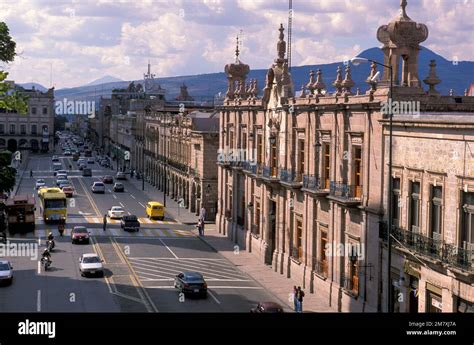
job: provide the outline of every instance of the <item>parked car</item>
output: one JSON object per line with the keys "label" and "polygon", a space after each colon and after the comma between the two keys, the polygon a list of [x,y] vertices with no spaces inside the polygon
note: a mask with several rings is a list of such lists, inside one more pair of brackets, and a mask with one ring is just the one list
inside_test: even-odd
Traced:
{"label": "parked car", "polygon": [[86,227],[82,226],[74,226],[71,232],[71,240],[73,244],[78,243],[84,243],[89,244],[90,240],[90,237],[89,232]]}
{"label": "parked car", "polygon": [[124,185],[122,183],[116,182],[113,187],[113,191],[116,192],[124,192]]}
{"label": "parked car", "polygon": [[203,277],[201,273],[195,272],[182,272],[175,276],[174,287],[178,289],[181,293],[188,294],[199,295],[207,298],[207,284]]}
{"label": "parked car", "polygon": [[108,184],[112,184],[113,182],[113,177],[109,175],[107,175],[102,178],[102,182]]}
{"label": "parked car", "polygon": [[11,284],[13,280],[13,267],[10,262],[11,261],[5,260],[0,260],[0,282],[2,283]]}
{"label": "parked car", "polygon": [[92,186],[91,187],[92,192],[95,193],[100,193],[104,194],[105,192],[105,187],[104,183],[100,182],[94,182]]}
{"label": "parked car", "polygon": [[140,227],[140,223],[136,215],[126,215],[122,217],[121,224],[121,228],[125,231],[139,231]]}
{"label": "parked car", "polygon": [[112,219],[121,219],[124,215],[125,212],[121,206],[112,206],[112,207],[107,213],[108,217]]}
{"label": "parked car", "polygon": [[82,255],[79,259],[79,268],[81,275],[82,276],[91,275],[95,275],[95,274],[104,276],[103,275],[104,272],[103,267],[103,263],[102,265],[103,260],[101,260],[97,254],[93,253],[87,253]]}
{"label": "parked car", "polygon": [[283,313],[284,311],[282,306],[277,303],[273,302],[260,302],[256,307],[251,309],[250,312],[253,313]]}
{"label": "parked car", "polygon": [[45,180],[43,179],[37,179],[35,185],[35,187],[37,190],[42,187],[46,186]]}
{"label": "parked car", "polygon": [[117,172],[116,177],[117,180],[126,180],[127,178],[126,174],[123,172]]}
{"label": "parked car", "polygon": [[65,197],[72,197],[74,196],[75,188],[70,185],[66,185],[64,186],[60,187],[65,195],[67,196]]}

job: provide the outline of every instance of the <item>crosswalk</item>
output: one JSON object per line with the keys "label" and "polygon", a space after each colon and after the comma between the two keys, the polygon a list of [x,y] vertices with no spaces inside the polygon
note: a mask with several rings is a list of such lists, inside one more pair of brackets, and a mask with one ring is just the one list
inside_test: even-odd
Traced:
{"label": "crosswalk", "polygon": [[[97,237],[107,236],[122,237],[143,237],[166,238],[191,238],[196,236],[192,231],[176,229],[141,229],[137,232],[131,232],[125,231],[119,228],[109,228],[105,231],[101,228],[90,228],[88,229],[90,236]],[[8,236],[9,239],[34,238],[46,238],[47,234],[51,231],[56,238],[61,238],[61,237],[56,229],[36,229],[35,231],[23,234],[17,233]],[[63,237],[70,237],[71,229],[65,229]]]}
{"label": "crosswalk", "polygon": [[[83,216],[68,216],[67,220],[67,224],[103,224],[103,217]],[[177,222],[172,220],[167,221],[167,220],[160,221],[158,220],[151,220],[145,217],[138,218],[140,224],[147,224],[154,225],[152,224],[160,225],[164,225],[162,224],[168,225],[177,224]],[[113,219],[107,218],[107,224],[120,224],[120,219]],[[37,216],[35,222],[38,225],[46,224],[45,223],[42,216]]]}

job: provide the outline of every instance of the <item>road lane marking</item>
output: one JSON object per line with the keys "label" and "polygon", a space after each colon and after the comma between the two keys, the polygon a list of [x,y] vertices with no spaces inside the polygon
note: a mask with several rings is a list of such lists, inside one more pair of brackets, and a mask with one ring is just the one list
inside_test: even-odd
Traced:
{"label": "road lane marking", "polygon": [[114,193],[113,195],[113,198],[116,199],[117,199],[117,197]]}
{"label": "road lane marking", "polygon": [[133,197],[132,193],[130,196],[134,199],[136,199],[134,195]]}
{"label": "road lane marking", "polygon": [[216,296],[214,296],[214,295],[209,289],[207,290],[209,295],[217,302],[215,303],[221,304],[219,300],[218,300]]}
{"label": "road lane marking", "polygon": [[168,250],[176,259],[179,259],[177,255],[168,247],[162,239],[160,239],[160,241]]}
{"label": "road lane marking", "polygon": [[79,181],[79,182],[84,190],[87,198],[91,204],[91,205],[96,213],[97,216],[101,216],[99,215],[101,214],[95,202],[91,196],[82,179],[78,179]]}
{"label": "road lane marking", "polygon": [[123,206],[121,207],[125,208],[125,205],[121,202],[119,202],[120,206]]}
{"label": "road lane marking", "polygon": [[41,261],[38,261],[38,269],[37,267],[38,271],[37,269],[38,274],[41,274]]}
{"label": "road lane marking", "polygon": [[37,312],[40,312],[41,310],[41,290],[37,290]]}
{"label": "road lane marking", "polygon": [[139,203],[142,207],[146,208],[145,205],[140,202]]}

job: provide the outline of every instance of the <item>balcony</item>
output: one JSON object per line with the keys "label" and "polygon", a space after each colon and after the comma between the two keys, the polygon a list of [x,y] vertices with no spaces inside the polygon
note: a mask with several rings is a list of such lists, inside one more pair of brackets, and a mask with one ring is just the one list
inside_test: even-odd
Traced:
{"label": "balcony", "polygon": [[358,296],[359,292],[359,280],[358,276],[352,276],[347,274],[343,274],[341,278],[341,286],[350,294],[354,296]]}
{"label": "balcony", "polygon": [[296,260],[297,262],[301,262],[302,260],[302,249],[301,247],[293,246],[290,249],[290,254],[292,259]]}
{"label": "balcony", "polygon": [[308,192],[314,194],[318,196],[323,196],[328,194],[329,190],[324,188],[322,179],[319,176],[315,175],[303,175],[302,191]]}
{"label": "balcony", "polygon": [[329,196],[328,198],[344,204],[348,206],[352,205],[356,205],[361,202],[362,190],[362,186],[350,185],[340,182],[331,181],[330,184]]}
{"label": "balcony", "polygon": [[280,169],[280,183],[287,186],[294,188],[301,188],[302,184],[302,175],[300,172],[296,172],[292,170],[284,169]]}
{"label": "balcony", "polygon": [[315,258],[313,258],[313,269],[315,273],[321,277],[326,278],[328,277],[328,263],[326,260],[322,261],[318,260]]}
{"label": "balcony", "polygon": [[[393,227],[391,234],[393,238],[391,242],[393,246],[404,251],[414,251],[430,261],[448,266],[474,274],[474,268],[473,264],[474,254],[474,247],[472,244],[467,246],[467,248],[458,247],[452,244],[448,244],[441,239],[435,239],[424,235],[418,232],[410,231],[397,227]],[[387,242],[387,224],[383,221],[380,225],[380,238]]]}
{"label": "balcony", "polygon": [[279,171],[278,167],[275,167],[263,166],[263,170],[262,177],[266,182],[275,183],[279,182]]}

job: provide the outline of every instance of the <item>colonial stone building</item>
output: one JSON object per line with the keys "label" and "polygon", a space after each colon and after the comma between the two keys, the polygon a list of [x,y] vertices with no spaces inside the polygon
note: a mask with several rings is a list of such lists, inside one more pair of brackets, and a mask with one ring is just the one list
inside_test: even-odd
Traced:
{"label": "colonial stone building", "polygon": [[[322,71],[310,72],[308,84],[296,98],[285,54],[286,48],[282,25],[277,46],[277,57],[267,72],[266,84],[261,97],[255,80],[246,83],[249,66],[240,61],[237,49],[235,62],[227,65],[228,88],[224,104],[221,108],[219,149],[225,153],[218,162],[219,170],[217,228],[241,247],[253,253],[277,272],[297,280],[304,289],[324,297],[329,305],[340,311],[386,311],[387,286],[383,242],[378,236],[386,216],[388,144],[386,128],[388,116],[383,110],[389,100],[424,100],[422,109],[431,110],[430,106],[441,100],[434,95],[432,85],[437,84],[432,77],[427,78],[430,89],[427,94],[422,88],[418,73],[418,61],[419,43],[427,38],[426,26],[415,23],[405,14],[406,1],[402,1],[401,13],[387,25],[379,28],[377,36],[384,45],[385,63],[394,69],[394,94],[389,94],[389,69],[383,70],[382,82],[376,83],[377,67],[374,62],[367,80],[369,87],[365,93],[353,92],[354,84],[351,78],[351,65],[339,66],[336,79],[331,82],[336,92],[328,92]],[[405,164],[401,157],[408,151],[416,152],[401,139],[394,142],[394,151],[399,143],[405,146],[394,157],[400,167]],[[443,99],[445,111],[470,108],[456,107],[457,100],[452,97]],[[404,266],[394,258],[392,267],[400,269]],[[439,128],[440,134],[448,130]],[[430,146],[424,150],[436,150]]]}
{"label": "colonial stone building", "polygon": [[54,119],[55,115],[54,100],[54,87],[45,92],[42,92],[34,88],[28,89],[17,87],[19,94],[28,97],[28,114],[21,114],[14,112],[8,112],[4,109],[0,109],[0,149],[7,149],[13,152],[20,150],[30,150],[34,152],[45,152],[52,151],[54,147]]}

